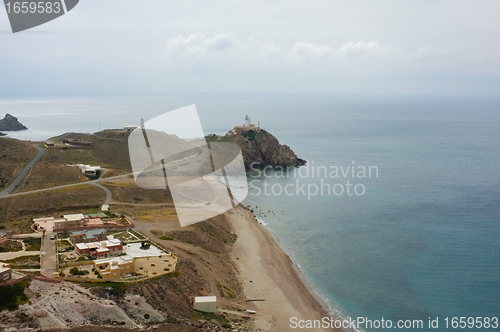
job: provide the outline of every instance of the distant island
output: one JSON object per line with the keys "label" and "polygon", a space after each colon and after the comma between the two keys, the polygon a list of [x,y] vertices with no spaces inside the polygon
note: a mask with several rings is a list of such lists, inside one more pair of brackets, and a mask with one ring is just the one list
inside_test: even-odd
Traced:
{"label": "distant island", "polygon": [[28,128],[19,122],[17,118],[9,114],[6,114],[4,118],[5,119],[0,120],[0,136],[4,136],[7,135],[1,132],[2,131],[16,131],[27,130]]}

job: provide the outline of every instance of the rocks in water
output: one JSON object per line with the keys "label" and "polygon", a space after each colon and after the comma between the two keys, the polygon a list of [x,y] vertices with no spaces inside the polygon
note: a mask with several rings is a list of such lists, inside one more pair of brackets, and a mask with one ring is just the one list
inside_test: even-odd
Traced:
{"label": "rocks in water", "polygon": [[28,128],[19,122],[17,118],[9,114],[6,114],[4,118],[5,119],[0,120],[0,131],[16,131],[27,130]]}

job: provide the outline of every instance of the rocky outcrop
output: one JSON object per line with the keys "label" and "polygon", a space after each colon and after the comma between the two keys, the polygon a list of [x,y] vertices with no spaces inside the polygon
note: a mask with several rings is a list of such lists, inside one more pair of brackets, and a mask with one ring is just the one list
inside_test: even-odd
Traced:
{"label": "rocky outcrop", "polygon": [[6,114],[4,118],[5,119],[0,120],[0,131],[15,131],[25,130],[29,129],[19,122],[17,118],[9,114]]}
{"label": "rocky outcrop", "polygon": [[246,169],[249,170],[252,163],[258,163],[260,167],[269,165],[273,166],[294,167],[305,165],[306,161],[297,157],[297,156],[288,145],[281,145],[277,139],[270,133],[260,128],[238,131],[233,130],[229,132],[224,136],[214,135],[208,135],[205,139],[209,142],[231,142],[237,144],[241,149]]}

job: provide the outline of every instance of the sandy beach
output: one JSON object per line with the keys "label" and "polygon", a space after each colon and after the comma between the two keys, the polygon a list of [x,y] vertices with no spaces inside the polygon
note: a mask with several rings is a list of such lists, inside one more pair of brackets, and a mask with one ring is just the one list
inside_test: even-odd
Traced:
{"label": "sandy beach", "polygon": [[301,320],[320,320],[324,317],[329,316],[324,303],[311,292],[299,275],[290,256],[281,248],[271,234],[256,221],[254,215],[243,207],[238,207],[227,213],[237,233],[238,237],[230,257],[235,261],[246,297],[251,300],[264,300],[251,302],[257,313],[255,317],[255,328],[264,331],[289,331],[293,330],[310,331],[331,331],[334,329],[293,329],[290,325],[291,316]]}

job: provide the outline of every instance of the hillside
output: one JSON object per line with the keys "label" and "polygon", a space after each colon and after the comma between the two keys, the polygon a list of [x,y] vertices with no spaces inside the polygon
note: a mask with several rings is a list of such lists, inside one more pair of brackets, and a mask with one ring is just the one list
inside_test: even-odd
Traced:
{"label": "hillside", "polygon": [[[56,143],[62,142],[65,139],[71,139],[75,138],[79,140],[90,141],[94,141],[94,145],[92,149],[84,150],[63,150],[51,148],[46,148],[45,154],[42,157],[34,166],[15,191],[16,193],[68,184],[88,181],[89,179],[83,175],[79,169],[75,167],[68,167],[68,165],[84,164],[89,165],[97,165],[104,169],[105,176],[110,176],[130,173],[131,169],[125,131],[106,131],[93,134],[69,133],[47,140]],[[0,165],[4,165],[2,160]]]}
{"label": "hillside", "polygon": [[0,140],[0,191],[6,188],[29,162],[37,155],[37,151],[29,142],[13,139],[6,137],[2,137]]}

